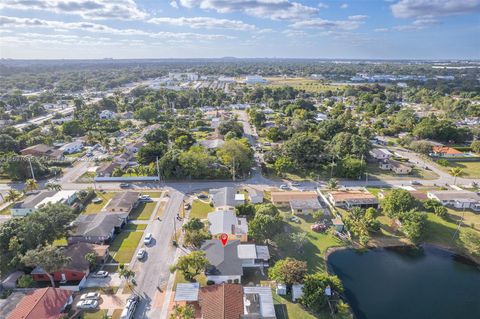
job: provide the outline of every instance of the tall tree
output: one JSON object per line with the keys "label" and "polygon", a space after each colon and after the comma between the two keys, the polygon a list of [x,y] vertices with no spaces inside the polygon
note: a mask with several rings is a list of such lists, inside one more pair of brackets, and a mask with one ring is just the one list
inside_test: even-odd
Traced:
{"label": "tall tree", "polygon": [[38,190],[39,189],[39,185],[37,181],[34,179],[27,179],[25,183],[25,187],[26,191]]}
{"label": "tall tree", "polygon": [[202,272],[206,270],[210,263],[206,256],[204,251],[193,251],[187,255],[179,257],[177,263],[170,268],[171,272],[178,270],[182,272],[184,276],[187,280],[192,280],[198,275]]}
{"label": "tall tree", "polygon": [[274,266],[269,269],[268,274],[271,279],[281,283],[285,283],[286,285],[301,284],[303,281],[308,271],[307,267],[307,263],[305,261],[301,261],[288,257],[288,258],[277,261]]}
{"label": "tall tree", "polygon": [[27,266],[34,267],[39,267],[43,270],[45,274],[50,280],[52,287],[55,287],[54,279],[52,273],[60,270],[68,264],[71,260],[71,258],[65,255],[62,248],[56,247],[52,245],[48,245],[44,247],[40,246],[35,249],[30,250],[26,252],[22,259],[23,263]]}

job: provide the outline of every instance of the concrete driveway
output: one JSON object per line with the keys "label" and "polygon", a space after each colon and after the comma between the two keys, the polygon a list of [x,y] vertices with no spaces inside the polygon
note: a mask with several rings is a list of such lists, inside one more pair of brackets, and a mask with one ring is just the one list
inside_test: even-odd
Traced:
{"label": "concrete driveway", "polygon": [[94,278],[90,275],[87,279],[85,285],[85,287],[91,288],[94,287],[117,287],[121,285],[122,280],[119,276],[118,273],[113,273],[108,276],[109,277],[103,278]]}

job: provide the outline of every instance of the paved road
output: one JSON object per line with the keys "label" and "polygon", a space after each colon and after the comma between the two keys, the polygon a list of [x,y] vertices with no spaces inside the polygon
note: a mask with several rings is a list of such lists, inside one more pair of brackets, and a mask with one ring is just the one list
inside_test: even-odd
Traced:
{"label": "paved road", "polygon": [[[135,279],[137,284],[135,290],[142,298],[135,314],[135,318],[158,318],[161,308],[155,307],[154,300],[157,288],[167,282],[170,275],[169,267],[174,261],[176,249],[172,244],[171,239],[174,233],[174,221],[181,208],[183,202],[184,194],[171,188],[166,188],[169,192],[169,199],[166,205],[161,221],[156,220],[153,215],[145,233],[152,232],[154,240],[147,248],[147,257],[144,261],[135,263],[132,268],[136,271],[137,275]],[[180,229],[180,222],[176,221],[176,228]]]}

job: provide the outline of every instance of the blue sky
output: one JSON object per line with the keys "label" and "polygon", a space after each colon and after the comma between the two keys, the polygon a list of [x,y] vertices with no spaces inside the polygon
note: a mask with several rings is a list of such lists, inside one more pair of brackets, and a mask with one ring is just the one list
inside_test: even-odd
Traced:
{"label": "blue sky", "polygon": [[339,1],[287,0],[0,0],[0,58],[47,59],[66,58],[202,58],[231,56],[242,57],[337,58],[427,59],[480,59],[480,0],[361,0]]}

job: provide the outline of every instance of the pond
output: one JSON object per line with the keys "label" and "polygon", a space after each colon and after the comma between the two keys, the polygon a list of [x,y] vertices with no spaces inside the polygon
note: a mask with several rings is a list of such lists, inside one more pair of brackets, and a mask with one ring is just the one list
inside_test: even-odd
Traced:
{"label": "pond", "polygon": [[345,288],[345,295],[357,319],[422,319],[426,318],[447,319],[480,318],[480,268],[472,262],[450,252],[433,246],[426,245],[421,248],[404,247],[377,249],[362,251],[350,249],[336,251],[329,255],[328,260],[329,270],[340,278]]}

